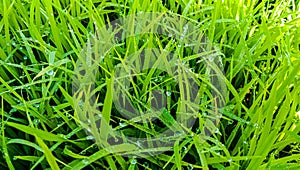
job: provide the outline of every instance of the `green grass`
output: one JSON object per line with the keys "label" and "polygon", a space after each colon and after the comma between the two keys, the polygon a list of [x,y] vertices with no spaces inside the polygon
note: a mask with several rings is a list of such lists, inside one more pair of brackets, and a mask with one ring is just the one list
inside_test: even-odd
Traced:
{"label": "green grass", "polygon": [[[300,169],[300,71],[300,2],[296,0],[259,1],[255,0],[242,1],[220,0],[175,0],[163,1],[155,0],[123,1],[115,0],[109,1],[93,0],[2,0],[0,4],[0,90],[1,135],[0,146],[2,156],[0,160],[0,169],[171,169]],[[203,32],[212,45],[219,51],[224,68],[224,75],[218,74],[226,84],[225,105],[218,110],[223,116],[216,128],[211,124],[212,135],[203,137],[205,122],[205,114],[213,113],[215,104],[211,90],[217,87],[209,81],[208,68],[199,61],[201,57],[209,55],[212,50],[197,55],[170,37],[150,33],[130,37],[114,46],[100,63],[92,63],[94,67],[84,67],[97,70],[94,90],[84,89],[84,95],[95,95],[96,104],[84,103],[83,107],[78,107],[79,101],[73,95],[74,75],[79,73],[80,68],[76,63],[82,59],[82,52],[92,34],[113,20],[142,12],[152,12],[167,13],[185,18],[199,28],[199,32]],[[128,78],[130,84],[125,95],[114,89],[115,82],[120,83],[120,88],[126,83],[114,75],[120,67],[127,69],[129,65],[125,58],[139,59],[136,53],[153,48],[159,49],[155,52],[169,51],[190,67],[196,84],[199,85],[198,94],[201,98],[200,109],[192,113],[197,118],[193,128],[188,129],[181,125],[186,132],[180,140],[173,140],[174,145],[166,148],[159,146],[144,152],[163,151],[168,150],[157,155],[144,156],[142,147],[137,152],[138,145],[127,143],[119,144],[114,147],[103,148],[95,143],[92,136],[86,133],[86,124],[82,123],[78,109],[82,109],[91,116],[91,108],[98,107],[105,119],[124,135],[130,135],[137,138],[149,138],[171,127],[174,118],[188,115],[180,104],[186,94],[181,91],[184,87],[184,83],[174,84],[175,79],[185,79],[185,73],[171,76],[158,67],[135,73],[135,79]],[[166,107],[162,110],[156,110],[145,116],[137,117],[134,121],[122,116],[113,99],[114,95],[121,94],[128,97],[137,111],[145,111],[155,102],[151,98],[155,89],[162,90],[163,94],[170,92],[165,99]],[[147,120],[158,115],[158,124]],[[161,62],[152,61],[146,58],[145,64]],[[92,122],[91,131],[96,132],[95,123]],[[125,158],[120,153],[133,155]],[[91,77],[82,76],[83,82]],[[166,66],[162,69],[171,70],[171,66]],[[108,137],[109,133],[96,134]],[[141,66],[140,62],[130,64]],[[133,113],[123,110],[128,115]]]}

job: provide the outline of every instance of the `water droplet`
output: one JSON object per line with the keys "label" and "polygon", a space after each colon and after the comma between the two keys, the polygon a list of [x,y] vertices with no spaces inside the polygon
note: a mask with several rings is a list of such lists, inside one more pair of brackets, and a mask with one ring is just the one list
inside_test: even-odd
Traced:
{"label": "water droplet", "polygon": [[141,147],[143,145],[139,142],[141,141],[137,141],[136,143],[138,147]]}
{"label": "water droplet", "polygon": [[91,129],[89,128],[86,130],[90,133],[91,133]]}
{"label": "water droplet", "polygon": [[134,157],[131,161],[131,164],[136,164],[137,162],[137,161]]}
{"label": "water droplet", "polygon": [[26,56],[24,56],[23,59],[26,60],[29,58]]}
{"label": "water droplet", "polygon": [[34,108],[39,108],[41,106],[38,104],[33,104],[32,106],[36,107]]}
{"label": "water droplet", "polygon": [[230,164],[232,162],[232,158],[231,157],[228,161]]}
{"label": "water droplet", "polygon": [[259,126],[256,122],[253,126],[256,128],[259,128]]}
{"label": "water droplet", "polygon": [[88,165],[89,163],[89,161],[85,159],[82,160],[82,161],[84,165]]}
{"label": "water droplet", "polygon": [[41,121],[38,119],[34,119],[33,123],[36,124],[37,124]]}
{"label": "water droplet", "polygon": [[244,144],[248,144],[248,142],[247,141],[243,141]]}
{"label": "water droplet", "polygon": [[188,24],[186,24],[183,28],[183,29],[185,33],[188,29]]}
{"label": "water droplet", "polygon": [[14,156],[13,159],[13,160],[17,160],[18,158]]}
{"label": "water droplet", "polygon": [[23,47],[19,47],[19,50],[23,50]]}
{"label": "water droplet", "polygon": [[149,163],[148,162],[144,162],[143,165],[143,166],[148,167],[149,167]]}
{"label": "water droplet", "polygon": [[53,76],[54,75],[54,71],[52,70],[51,70],[46,73],[50,76]]}
{"label": "water droplet", "polygon": [[99,57],[102,59],[106,58],[102,55]]}
{"label": "water droplet", "polygon": [[125,122],[121,122],[118,124],[122,127],[128,126],[127,125],[127,123]]}
{"label": "water droplet", "polygon": [[95,138],[92,136],[87,136],[87,140],[93,140]]}
{"label": "water droplet", "polygon": [[176,131],[174,135],[175,136],[181,136],[181,133],[178,131]]}
{"label": "water droplet", "polygon": [[193,166],[190,164],[189,163],[187,169],[189,170],[193,170]]}
{"label": "water droplet", "polygon": [[192,72],[194,72],[194,68],[190,68],[189,71],[190,72],[194,73]]}
{"label": "water droplet", "polygon": [[167,91],[166,94],[167,96],[171,96],[172,93],[169,91]]}
{"label": "water droplet", "polygon": [[11,44],[14,46],[16,46],[16,43],[14,42]]}

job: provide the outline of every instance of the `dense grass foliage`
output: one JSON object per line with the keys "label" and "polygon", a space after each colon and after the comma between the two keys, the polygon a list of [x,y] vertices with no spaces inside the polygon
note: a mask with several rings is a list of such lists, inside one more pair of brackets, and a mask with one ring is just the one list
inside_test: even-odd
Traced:
{"label": "dense grass foliage", "polygon": [[[0,110],[1,117],[0,146],[2,156],[0,160],[0,169],[164,169],[300,169],[300,71],[300,2],[296,0],[239,0],[171,0],[167,1],[155,0],[61,0],[1,0],[0,5]],[[189,130],[182,140],[176,142],[171,150],[154,156],[123,157],[116,153],[110,153],[96,144],[80,124],[72,95],[72,84],[76,62],[80,58],[82,51],[91,35],[99,28],[118,18],[142,12],[155,12],[175,14],[185,18],[195,24],[220,51],[224,70],[224,79],[227,88],[225,105],[220,111],[223,115],[214,134],[204,137],[200,136],[202,116],[198,116],[194,127]],[[111,82],[113,78],[112,74],[123,58],[137,51],[152,47],[176,51],[179,57],[187,62],[199,79],[205,77],[205,68],[196,61],[191,59],[193,55],[188,49],[181,48],[168,37],[149,34],[128,38],[126,42],[115,47],[110,57],[106,57],[100,66],[96,81],[97,106],[112,123],[115,129],[124,128],[124,132],[138,136],[150,134],[160,130],[151,123],[141,125],[130,122],[118,115],[112,101]],[[151,87],[158,87],[170,93],[167,98],[167,109],[170,117],[178,104],[178,88],[170,82],[174,78],[158,71],[149,76],[140,74],[130,90],[131,98],[148,103]],[[210,105],[212,100],[209,90],[200,87],[199,93],[203,95],[199,115],[203,114]],[[116,152],[129,150],[121,144],[115,147]],[[136,102],[135,106],[143,111],[141,102]],[[152,83],[146,83],[142,80],[150,78]],[[148,44],[140,44],[145,40]]]}

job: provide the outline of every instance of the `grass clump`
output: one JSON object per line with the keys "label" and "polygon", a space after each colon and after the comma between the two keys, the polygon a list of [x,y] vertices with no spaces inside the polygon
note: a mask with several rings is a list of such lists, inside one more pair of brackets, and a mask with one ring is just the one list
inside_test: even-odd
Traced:
{"label": "grass clump", "polygon": [[[299,33],[300,2],[295,0],[279,1],[194,1],[156,1],[122,1],[72,0],[58,1],[34,0],[30,1],[12,0],[4,0],[0,5],[0,59],[1,147],[0,169],[85,169],[160,169],[299,169],[299,126],[299,91],[300,45]],[[115,75],[120,65],[124,69],[132,64],[139,66],[151,63],[159,63],[155,60],[149,62],[146,57],[138,62],[124,62],[129,55],[137,58],[141,55],[147,56],[147,49],[156,48],[156,53],[170,51],[191,69],[195,85],[199,86],[197,95],[202,96],[199,108],[193,114],[196,118],[194,127],[184,129],[189,132],[181,136],[181,140],[174,140],[173,145],[167,148],[156,146],[157,151],[166,151],[157,155],[146,156],[132,149],[140,146],[117,142],[115,147],[109,148],[112,153],[94,142],[95,137],[89,134],[76,110],[78,106],[88,113],[92,109],[79,106],[80,100],[73,99],[74,77],[80,67],[76,63],[82,58],[82,53],[91,37],[97,33],[98,29],[119,18],[147,12],[170,14],[182,17],[197,26],[220,55],[224,73],[222,77],[227,89],[224,95],[224,105],[219,111],[223,115],[216,127],[211,125],[211,136],[203,136],[203,115],[212,111],[216,104],[212,92],[214,86],[209,81],[208,67],[199,61],[200,56],[206,56],[210,53],[196,53],[173,38],[157,34],[145,34],[127,37],[111,49],[101,62],[86,66],[86,69],[95,69],[94,88],[88,95],[94,95],[97,102],[90,106],[99,108],[103,116],[115,130],[119,130],[125,135],[137,138],[148,138],[169,128],[169,123],[188,112],[181,111],[180,103],[186,94],[181,94],[180,89],[184,89],[184,83],[174,83],[176,76],[186,76],[181,74],[172,75],[172,68],[167,66],[156,69],[147,69],[140,72],[128,71],[136,76],[132,79],[124,77],[119,88],[130,79],[126,95],[114,90],[114,81],[120,80]],[[133,101],[133,108],[139,112],[147,110],[152,105],[163,115],[156,120],[146,122],[142,116],[131,122],[120,113],[116,103],[127,100],[114,101],[114,95],[127,96],[129,101]],[[152,100],[152,95],[162,95],[168,96],[161,101]],[[132,155],[128,157],[119,156],[120,152]],[[126,116],[134,113],[125,108]],[[162,91],[153,94],[154,88]],[[162,103],[167,105],[161,111]],[[154,115],[149,114],[148,120]],[[82,76],[83,81],[88,76]]]}

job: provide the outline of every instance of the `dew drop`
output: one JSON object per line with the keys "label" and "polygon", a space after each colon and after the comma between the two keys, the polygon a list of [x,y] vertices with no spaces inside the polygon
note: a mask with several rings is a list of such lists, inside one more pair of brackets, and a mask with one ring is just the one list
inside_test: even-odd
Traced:
{"label": "dew drop", "polygon": [[87,136],[87,140],[93,140],[95,138],[92,136]]}
{"label": "dew drop", "polygon": [[201,131],[200,130],[199,128],[196,128],[196,132],[197,134]]}
{"label": "dew drop", "polygon": [[167,91],[166,94],[167,96],[171,96],[172,93],[169,91]]}
{"label": "dew drop", "polygon": [[175,132],[174,136],[181,136],[181,134],[178,130],[177,132]]}
{"label": "dew drop", "polygon": [[228,161],[230,164],[232,162],[232,158],[231,157]]}
{"label": "dew drop", "polygon": [[148,162],[144,162],[143,165],[143,166],[148,167],[149,167],[149,163]]}
{"label": "dew drop", "polygon": [[116,139],[113,141],[118,142],[119,141],[118,138],[114,138]]}
{"label": "dew drop", "polygon": [[70,117],[72,116],[68,113],[66,113],[66,117]]}
{"label": "dew drop", "polygon": [[256,122],[253,126],[256,128],[259,128],[259,126]]}
{"label": "dew drop", "polygon": [[137,141],[136,143],[138,147],[141,147],[143,145],[139,142],[141,141]]}
{"label": "dew drop", "polygon": [[41,106],[38,104],[33,104],[32,106],[36,107],[34,108],[39,108]]}
{"label": "dew drop", "polygon": [[82,161],[84,165],[88,165],[89,163],[89,161],[85,159],[83,160]]}
{"label": "dew drop", "polygon": [[34,119],[33,123],[36,124],[37,124],[41,121],[38,119]]}
{"label": "dew drop", "polygon": [[54,71],[52,70],[51,70],[46,73],[50,76],[53,76],[54,75]]}
{"label": "dew drop", "polygon": [[121,122],[118,124],[122,127],[128,126],[127,125],[127,123],[125,122]]}
{"label": "dew drop", "polygon": [[189,163],[187,169],[189,170],[193,170],[193,166],[190,164]]}
{"label": "dew drop", "polygon": [[131,164],[136,164],[137,162],[137,161],[134,157],[131,161]]}

